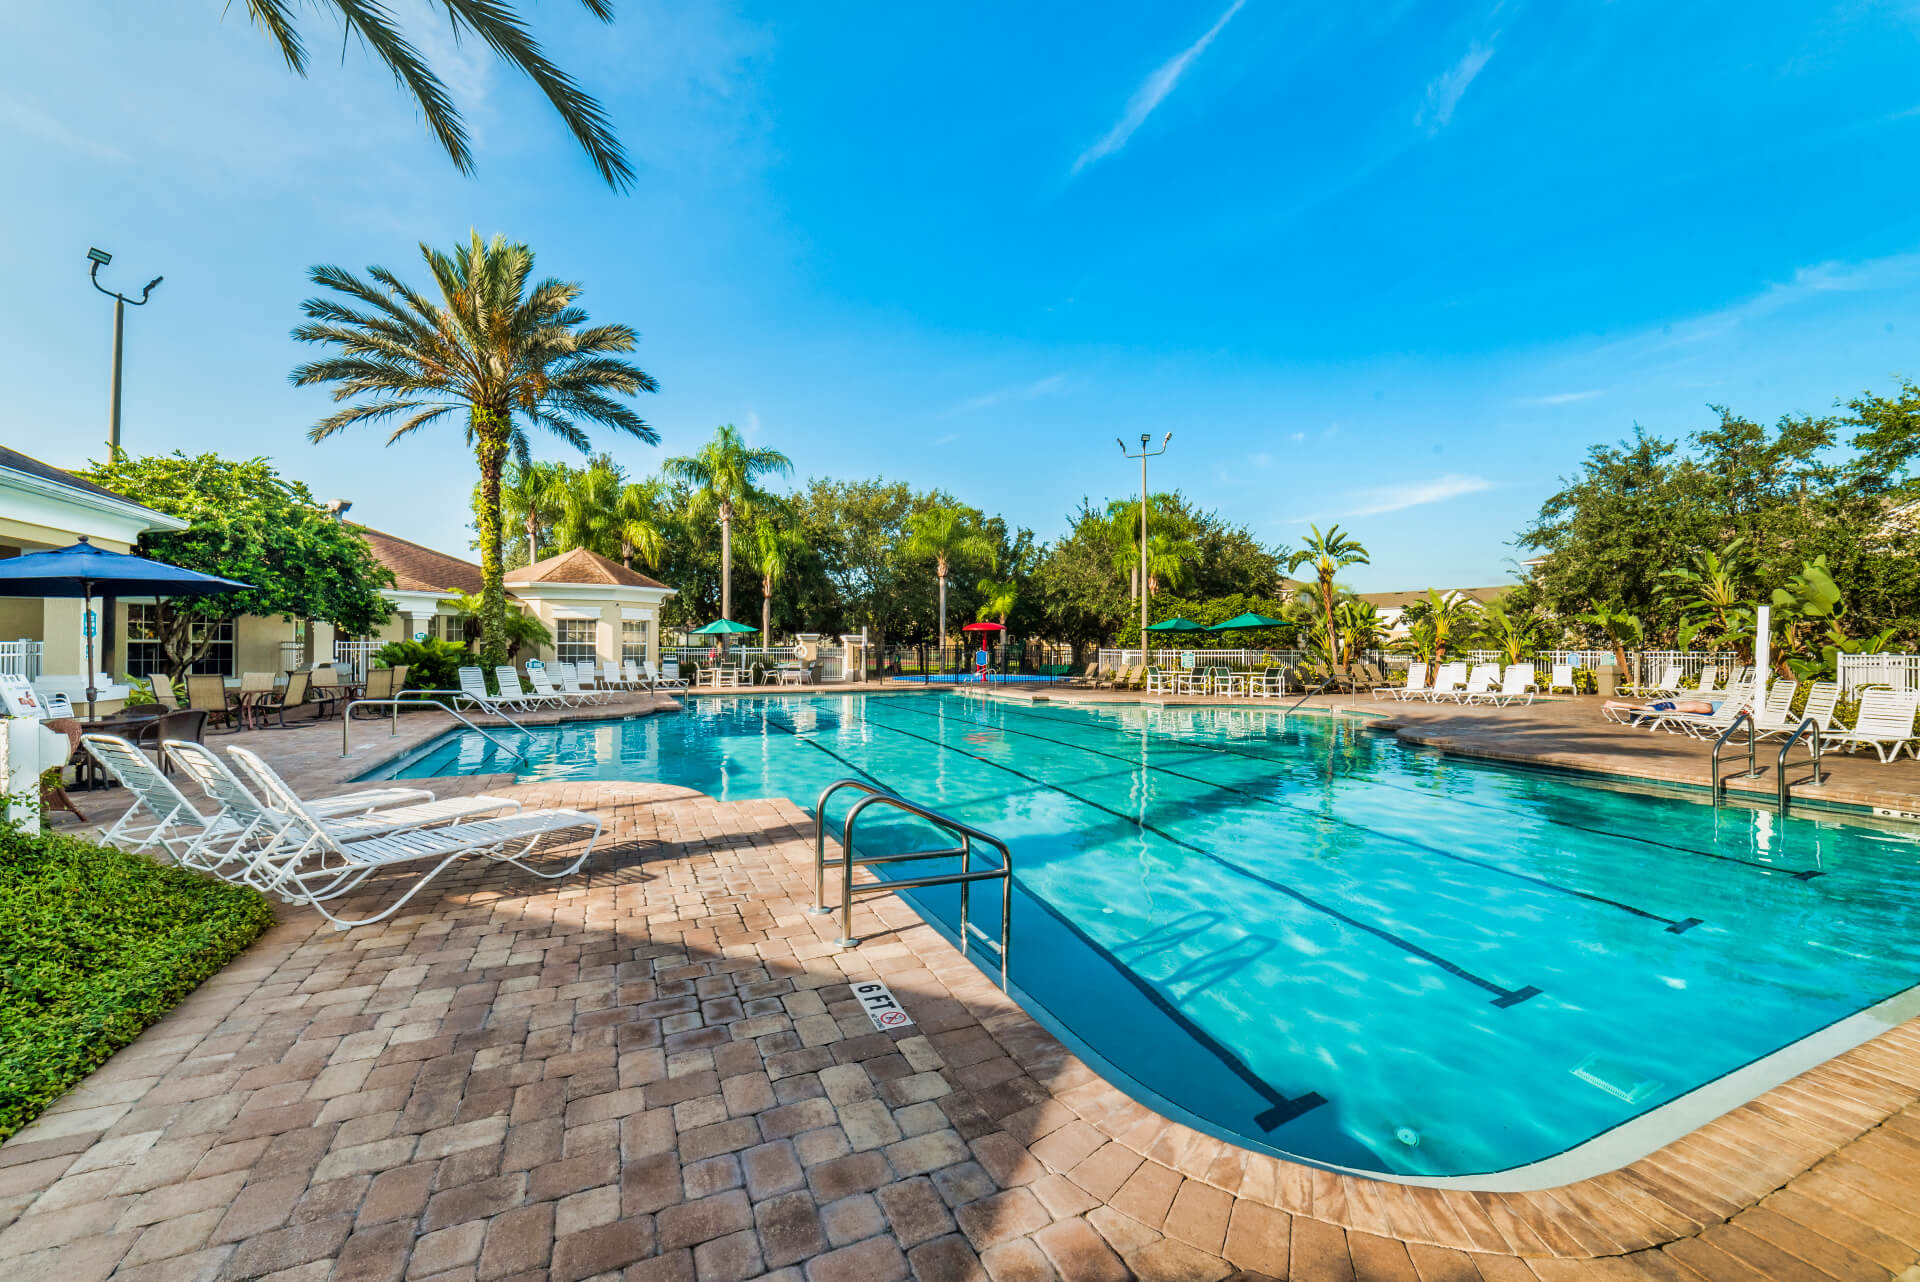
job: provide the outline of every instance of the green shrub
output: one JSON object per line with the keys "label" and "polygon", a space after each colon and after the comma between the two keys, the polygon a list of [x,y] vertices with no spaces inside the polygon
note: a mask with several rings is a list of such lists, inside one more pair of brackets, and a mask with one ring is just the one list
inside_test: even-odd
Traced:
{"label": "green shrub", "polygon": [[55,834],[29,835],[15,828],[0,828],[0,1141],[8,1137],[250,944],[274,921],[272,909],[259,893],[141,857]]}
{"label": "green shrub", "polygon": [[459,688],[458,668],[479,662],[476,656],[462,645],[430,637],[422,642],[407,640],[388,643],[374,654],[374,662],[384,667],[409,666],[405,688],[420,690],[450,690]]}

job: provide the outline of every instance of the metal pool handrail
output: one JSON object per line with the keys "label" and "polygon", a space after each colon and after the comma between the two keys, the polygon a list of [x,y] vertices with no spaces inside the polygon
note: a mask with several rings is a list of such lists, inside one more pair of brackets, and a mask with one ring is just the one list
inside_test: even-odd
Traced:
{"label": "metal pool handrail", "polygon": [[[837,943],[842,947],[856,947],[860,941],[853,936],[851,918],[854,895],[945,885],[960,886],[960,948],[964,957],[973,936],[999,954],[1001,988],[1006,989],[1010,935],[1012,871],[1010,849],[1001,839],[881,788],[855,779],[842,779],[826,786],[816,804],[816,849],[813,914],[826,915],[832,912],[823,902],[825,868],[842,868],[842,937]],[[881,855],[856,856],[852,840],[858,816],[873,805],[891,808],[922,818],[957,837],[959,844],[955,848]],[[853,875],[855,866],[958,856],[962,865],[959,873],[893,880],[877,880],[871,885],[855,886]],[[970,886],[974,881],[1000,879],[1002,921],[998,943],[970,922]],[[868,794],[851,805],[841,831],[842,856],[828,861],[825,853],[826,803],[833,794],[848,787]],[[998,868],[971,869],[972,846],[975,841],[999,851],[1001,862]]]}
{"label": "metal pool handrail", "polygon": [[1319,693],[1323,692],[1327,687],[1336,683],[1338,679],[1337,674],[1330,673],[1318,686],[1302,694],[1300,698],[1283,710],[1283,716],[1289,715],[1292,711],[1296,710],[1310,698]]}
{"label": "metal pool handrail", "polygon": [[1748,769],[1743,778],[1756,778],[1761,774],[1756,765],[1756,724],[1751,710],[1742,709],[1716,739],[1712,752],[1710,766],[1710,779],[1713,802],[1717,806],[1721,796],[1723,781],[1719,773],[1718,766],[1721,749],[1744,720],[1747,727],[1747,745]]}
{"label": "metal pool handrail", "polygon": [[[425,706],[438,707],[480,735],[496,747],[525,761],[527,757],[521,750],[510,747],[467,718],[450,705],[434,699],[359,699],[349,701],[342,710],[342,758],[350,756],[350,727],[352,723],[351,713],[356,708],[364,706],[388,706],[392,707],[390,735],[397,735],[397,717],[400,706],[416,707]],[[531,737],[527,729],[507,720],[523,733]]]}
{"label": "metal pool handrail", "polygon": [[1776,767],[1778,790],[1778,814],[1783,817],[1789,812],[1789,787],[1786,776],[1788,750],[1810,730],[1811,734],[1807,741],[1813,770],[1810,786],[1818,788],[1824,786],[1821,767],[1823,750],[1818,722],[1812,717],[1806,717],[1788,738],[1781,748],[1777,760]]}

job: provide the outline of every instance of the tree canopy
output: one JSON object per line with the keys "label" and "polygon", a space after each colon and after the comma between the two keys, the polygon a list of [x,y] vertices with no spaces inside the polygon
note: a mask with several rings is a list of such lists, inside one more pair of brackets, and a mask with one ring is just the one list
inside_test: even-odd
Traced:
{"label": "tree canopy", "polygon": [[302,483],[285,479],[262,458],[233,462],[208,453],[193,457],[179,453],[138,458],[120,454],[112,462],[94,465],[81,475],[138,503],[191,522],[189,530],[143,535],[140,550],[158,560],[251,584],[250,590],[227,595],[169,600],[161,605],[161,642],[171,672],[176,676],[204,654],[213,636],[208,624],[243,615],[322,620],[352,634],[365,634],[387,620],[391,610],[379,590],[394,582],[356,527],[333,519]]}

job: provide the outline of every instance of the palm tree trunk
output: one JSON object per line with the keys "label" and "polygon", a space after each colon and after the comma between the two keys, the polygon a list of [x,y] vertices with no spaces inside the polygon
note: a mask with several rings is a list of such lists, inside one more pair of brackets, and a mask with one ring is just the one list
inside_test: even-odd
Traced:
{"label": "palm tree trunk", "polygon": [[763,576],[763,594],[762,643],[763,648],[770,646],[770,611],[772,580]]}
{"label": "palm tree trunk", "polygon": [[[720,506],[719,513],[722,547],[721,592],[721,619],[730,619],[731,573],[731,505],[723,502]],[[725,655],[729,638],[723,632],[718,639],[720,654]]]}
{"label": "palm tree trunk", "polygon": [[526,522],[528,564],[533,564],[537,559],[537,521],[535,512],[530,507]]}
{"label": "palm tree trunk", "polygon": [[944,663],[945,654],[946,622],[947,566],[943,557],[938,566],[939,602],[938,648],[939,662]]}
{"label": "palm tree trunk", "polygon": [[480,545],[482,584],[480,617],[482,629],[481,665],[489,667],[505,663],[507,650],[505,597],[502,558],[501,477],[508,450],[508,416],[488,408],[476,407],[471,411],[470,421],[480,475],[480,500],[476,516]]}

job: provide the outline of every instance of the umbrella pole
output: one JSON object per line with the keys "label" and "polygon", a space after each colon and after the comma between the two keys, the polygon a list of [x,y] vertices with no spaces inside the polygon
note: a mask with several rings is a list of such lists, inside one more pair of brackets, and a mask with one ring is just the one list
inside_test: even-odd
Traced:
{"label": "umbrella pole", "polygon": [[83,616],[82,620],[87,666],[87,687],[88,717],[89,723],[95,719],[96,686],[95,681],[94,641],[93,629],[89,625],[89,617],[91,613],[91,581],[83,583]]}

